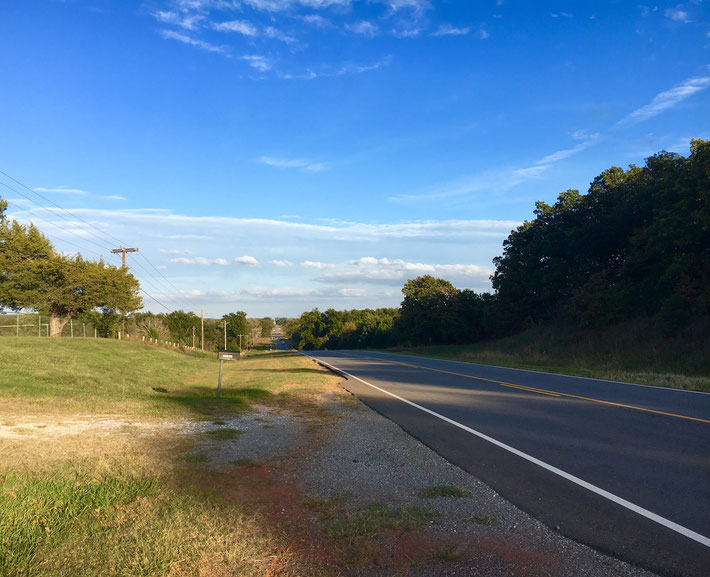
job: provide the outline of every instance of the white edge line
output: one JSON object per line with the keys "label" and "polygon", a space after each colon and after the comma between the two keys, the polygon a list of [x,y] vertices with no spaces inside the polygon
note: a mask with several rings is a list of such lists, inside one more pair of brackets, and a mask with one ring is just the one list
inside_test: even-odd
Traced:
{"label": "white edge line", "polygon": [[442,420],[537,465],[561,477],[586,489],[663,526],[706,546],[710,548],[710,539],[702,535],[630,502],[609,492],[523,452],[458,422],[370,383],[320,359],[317,360],[328,367],[405,403]]}
{"label": "white edge line", "polygon": [[704,395],[710,395],[710,392],[689,390],[669,387],[649,385],[589,377],[585,377],[577,375],[571,375],[560,373],[553,373],[528,369],[522,369],[510,367],[504,367],[497,365],[491,365],[431,357],[365,350],[359,350],[360,353],[364,352],[395,357],[405,357],[411,359],[421,359],[471,366],[494,368],[539,374],[567,378],[597,381],[601,382],[647,388],[659,391],[664,391],[680,393],[690,393]]}

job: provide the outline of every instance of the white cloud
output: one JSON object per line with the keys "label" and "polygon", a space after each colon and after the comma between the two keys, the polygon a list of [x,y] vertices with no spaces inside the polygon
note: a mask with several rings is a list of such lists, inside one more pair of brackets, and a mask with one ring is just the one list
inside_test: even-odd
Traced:
{"label": "white cloud", "polygon": [[294,266],[292,265],[294,264],[287,260],[273,260],[269,263],[277,267],[289,267]]}
{"label": "white cloud", "polygon": [[159,252],[165,254],[178,255],[182,255],[189,254],[192,252],[188,250],[168,249],[159,249]]}
{"label": "white cloud", "polygon": [[368,21],[361,21],[354,24],[347,24],[346,29],[351,32],[364,36],[373,37],[377,34],[379,30],[377,26]]}
{"label": "white cloud", "polygon": [[222,258],[210,259],[203,257],[197,257],[191,258],[180,257],[174,258],[169,261],[173,263],[186,264],[213,265],[226,266],[229,264],[228,261]]}
{"label": "white cloud", "polygon": [[76,188],[70,188],[62,186],[58,186],[60,187],[52,188],[39,187],[32,189],[36,192],[41,193],[50,193],[71,195],[97,198],[105,200],[126,200],[126,198],[120,195],[97,195],[93,194],[88,191]]}
{"label": "white cloud", "polygon": [[287,34],[276,28],[272,26],[267,26],[264,30],[264,35],[268,38],[275,39],[283,42],[288,44],[292,44],[297,42],[296,38]]}
{"label": "white cloud", "polygon": [[244,255],[246,256],[241,256],[234,259],[234,263],[250,266],[258,266],[259,264],[258,260],[252,256]]}
{"label": "white cloud", "polygon": [[253,68],[261,72],[266,72],[270,71],[273,67],[273,65],[269,59],[263,56],[259,55],[245,55],[240,58],[245,61]]}
{"label": "white cloud", "polygon": [[163,37],[167,39],[172,39],[188,45],[195,46],[209,52],[222,53],[226,53],[225,48],[214,45],[208,42],[193,38],[185,34],[171,30],[161,30],[160,32]]}
{"label": "white cloud", "polygon": [[664,11],[664,15],[671,20],[683,23],[688,23],[692,22],[687,11],[679,3],[675,8],[671,9],[667,9]]}
{"label": "white cloud", "polygon": [[304,172],[311,172],[313,173],[327,171],[327,164],[320,162],[313,162],[302,159],[286,159],[269,156],[261,156],[256,160],[260,163],[269,166],[283,169],[286,168],[298,169]]}
{"label": "white cloud", "polygon": [[468,27],[461,28],[455,27],[449,24],[444,25],[440,25],[437,30],[431,33],[431,36],[437,37],[446,36],[459,36],[468,35],[471,29]]}
{"label": "white cloud", "polygon": [[250,23],[242,20],[232,20],[223,22],[213,23],[211,27],[215,30],[225,32],[235,32],[246,36],[253,37],[258,36],[258,31],[256,27]]}
{"label": "white cloud", "polygon": [[686,80],[680,84],[666,91],[660,93],[655,96],[650,103],[637,109],[616,124],[617,127],[623,125],[645,121],[658,115],[666,110],[673,108],[687,98],[698,92],[704,90],[710,86],[710,77],[695,77]]}
{"label": "white cloud", "polygon": [[487,30],[486,31],[485,25],[481,25],[478,31],[478,35],[479,39],[483,40],[488,39],[490,35]]}
{"label": "white cloud", "polygon": [[326,263],[315,261],[306,260],[301,262],[300,266],[304,268],[319,269],[331,269],[335,267],[335,264]]}
{"label": "white cloud", "polygon": [[77,195],[81,196],[91,194],[85,190],[60,186],[55,188],[49,188],[39,187],[32,189],[37,192],[54,193],[66,194],[71,195]]}
{"label": "white cloud", "polygon": [[172,11],[156,11],[153,15],[159,22],[180,27],[189,30],[194,30],[199,22],[205,19],[202,14],[194,14],[188,15],[182,14]]}
{"label": "white cloud", "polygon": [[565,12],[561,12],[559,13],[550,13],[551,18],[573,18],[573,14]]}
{"label": "white cloud", "polygon": [[427,274],[444,277],[450,280],[466,281],[470,284],[484,284],[493,272],[493,268],[472,264],[431,264],[416,262],[409,262],[399,259],[391,260],[387,258],[363,257],[326,273],[316,280],[326,283],[382,283],[398,285],[408,279]]}

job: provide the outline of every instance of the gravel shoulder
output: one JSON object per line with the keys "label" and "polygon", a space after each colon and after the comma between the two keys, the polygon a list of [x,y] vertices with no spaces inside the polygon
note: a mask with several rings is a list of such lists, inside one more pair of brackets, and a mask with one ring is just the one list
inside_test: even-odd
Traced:
{"label": "gravel shoulder", "polygon": [[[348,394],[321,398],[323,414],[319,419],[294,415],[264,407],[226,424],[244,432],[238,439],[215,447],[210,466],[217,467],[236,460],[257,460],[270,467],[281,483],[299,488],[290,498],[317,505],[316,511],[282,509],[282,515],[311,515],[311,530],[316,532],[344,520],[355,524],[369,522],[366,512],[375,510],[427,512],[425,521],[410,527],[385,525],[374,531],[339,533],[334,547],[352,547],[354,542],[360,549],[354,561],[343,563],[334,574],[371,576],[390,575],[431,577],[438,576],[517,577],[527,576],[632,577],[651,577],[655,574],[633,567],[566,538],[540,523],[511,504],[482,482],[445,460],[392,422]],[[421,491],[436,491],[456,488],[461,496],[426,497]],[[317,515],[327,509],[328,515]]]}

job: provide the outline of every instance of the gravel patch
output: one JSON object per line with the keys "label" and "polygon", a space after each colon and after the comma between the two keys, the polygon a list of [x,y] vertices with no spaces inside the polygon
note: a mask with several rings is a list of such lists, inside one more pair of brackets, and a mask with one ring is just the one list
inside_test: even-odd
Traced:
{"label": "gravel patch", "polygon": [[[446,575],[489,577],[529,575],[596,577],[652,577],[656,575],[604,555],[590,548],[565,538],[518,509],[482,482],[444,459],[405,432],[400,427],[360,402],[349,406],[331,402],[330,410],[339,416],[323,437],[323,444],[318,450],[302,457],[302,464],[297,469],[306,495],[312,498],[335,499],[353,508],[375,502],[386,503],[394,507],[424,506],[440,514],[440,521],[423,529],[424,541],[447,543],[463,555],[458,562],[431,562],[400,574],[421,576]],[[423,498],[420,493],[424,488],[450,485],[466,491],[464,497]],[[380,575],[373,568],[370,572],[358,572],[363,575]],[[471,558],[466,558],[466,549],[476,552]]]}

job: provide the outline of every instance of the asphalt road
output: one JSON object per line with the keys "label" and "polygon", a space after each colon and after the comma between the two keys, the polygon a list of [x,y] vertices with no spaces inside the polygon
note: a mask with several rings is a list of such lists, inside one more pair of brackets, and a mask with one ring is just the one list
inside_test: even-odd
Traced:
{"label": "asphalt road", "polygon": [[347,388],[372,407],[451,461],[481,479],[512,502],[565,535],[627,561],[667,576],[710,577],[710,395],[683,391],[463,363],[362,351],[320,351],[307,354],[347,374]]}

